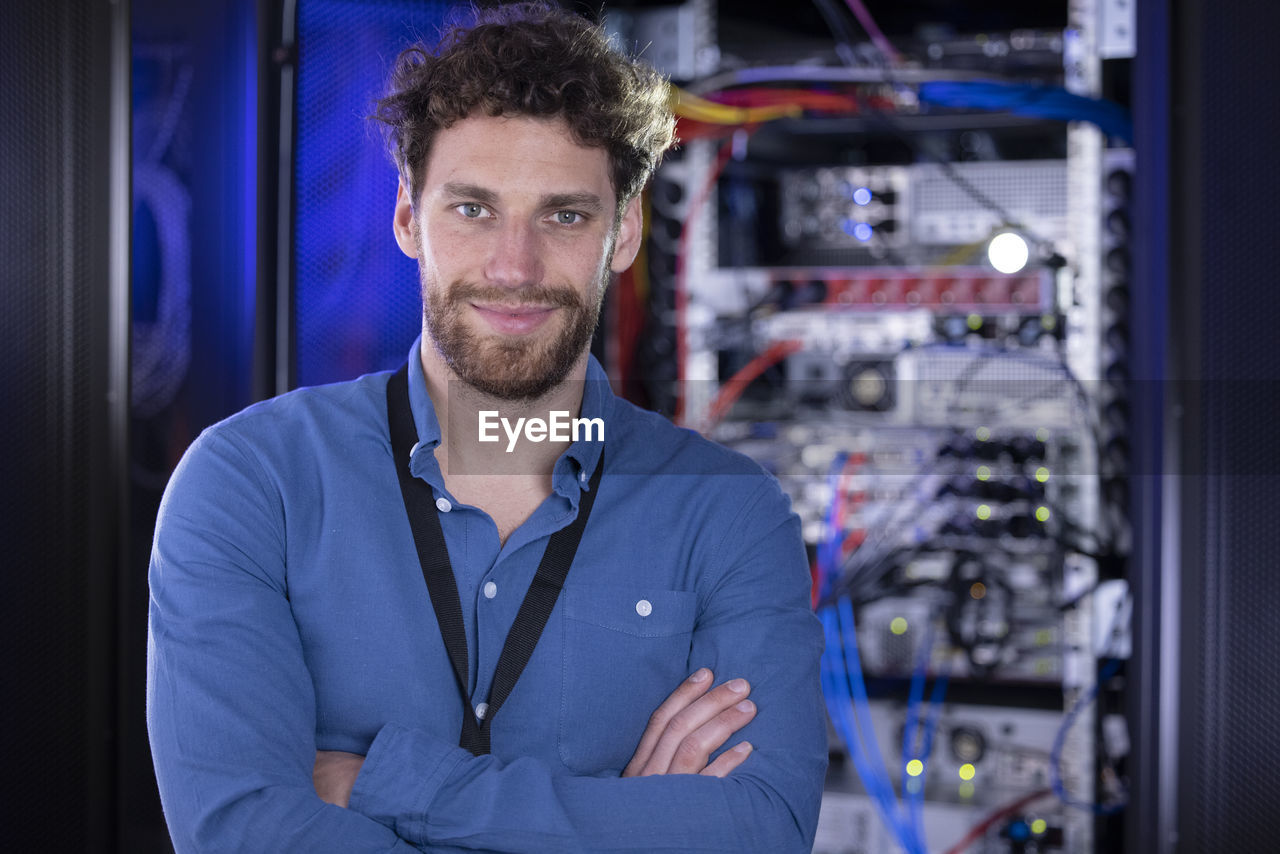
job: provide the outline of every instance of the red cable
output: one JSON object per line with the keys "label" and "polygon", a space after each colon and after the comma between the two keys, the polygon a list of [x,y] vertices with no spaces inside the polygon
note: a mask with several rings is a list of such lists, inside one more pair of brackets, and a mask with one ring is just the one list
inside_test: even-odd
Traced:
{"label": "red cable", "polygon": [[850,95],[815,90],[788,88],[749,87],[721,91],[705,96],[710,100],[730,106],[750,108],[755,107],[794,106],[818,112],[858,112],[858,104],[856,98]]}
{"label": "red cable", "polygon": [[[673,420],[678,424],[683,422],[685,396],[684,392],[687,352],[684,331],[686,302],[685,269],[689,242],[696,217],[714,189],[719,177],[732,155],[734,146],[733,140],[729,139],[721,147],[714,164],[704,184],[691,201],[680,236],[675,262],[674,284],[675,288],[676,351],[677,359],[676,404]],[[754,128],[744,128],[749,134]]]}
{"label": "red cable", "polygon": [[959,854],[983,836],[987,830],[998,822],[1019,811],[1031,803],[1052,794],[1051,789],[1044,789],[1032,793],[994,811],[968,831],[967,835],[946,851],[945,854]]}
{"label": "red cable", "polygon": [[730,410],[733,405],[751,383],[770,367],[781,361],[789,355],[802,349],[802,343],[794,341],[781,341],[772,344],[751,360],[724,383],[709,408],[707,430],[719,422]]}

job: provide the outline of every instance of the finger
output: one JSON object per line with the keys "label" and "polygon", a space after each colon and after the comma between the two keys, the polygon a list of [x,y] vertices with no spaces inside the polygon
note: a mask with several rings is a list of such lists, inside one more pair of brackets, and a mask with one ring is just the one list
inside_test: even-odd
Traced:
{"label": "finger", "polygon": [[723,778],[745,762],[753,750],[753,745],[745,741],[740,743],[733,748],[723,753],[699,773],[703,775]]}
{"label": "finger", "polygon": [[726,744],[731,737],[755,717],[756,707],[752,701],[744,700],[721,712],[680,741],[665,773],[699,773],[707,766],[710,756]]}
{"label": "finger", "polygon": [[[729,681],[713,689],[675,714],[666,725],[641,773],[646,774],[669,774],[673,758],[685,739],[718,715],[745,700],[751,688],[745,680],[738,678]],[[691,755],[696,755],[696,744],[683,748]],[[706,751],[702,761],[716,748],[717,744]],[[701,770],[701,764],[693,772]]]}
{"label": "finger", "polygon": [[670,721],[675,715],[702,696],[710,689],[713,683],[713,675],[708,668],[700,668],[680,684],[652,714],[641,740],[631,760],[622,773],[622,777],[637,776],[648,763],[654,749]]}

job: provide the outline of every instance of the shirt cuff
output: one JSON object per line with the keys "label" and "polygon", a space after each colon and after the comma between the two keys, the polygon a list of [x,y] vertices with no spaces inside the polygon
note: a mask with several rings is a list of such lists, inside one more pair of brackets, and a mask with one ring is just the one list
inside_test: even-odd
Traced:
{"label": "shirt cuff", "polygon": [[392,828],[398,836],[407,839],[424,839],[428,808],[442,785],[458,764],[471,756],[467,751],[417,730],[390,723],[382,728],[371,745],[355,782],[349,802],[349,808]]}

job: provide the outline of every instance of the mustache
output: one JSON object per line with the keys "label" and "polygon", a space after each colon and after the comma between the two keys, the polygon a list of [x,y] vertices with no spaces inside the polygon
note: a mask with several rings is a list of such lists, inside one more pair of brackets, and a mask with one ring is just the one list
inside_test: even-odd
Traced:
{"label": "mustache", "polygon": [[465,282],[457,282],[449,289],[448,298],[451,302],[477,302],[499,307],[518,308],[531,305],[567,308],[581,308],[583,304],[582,297],[573,288],[544,285],[526,285],[515,289],[503,287],[486,286]]}

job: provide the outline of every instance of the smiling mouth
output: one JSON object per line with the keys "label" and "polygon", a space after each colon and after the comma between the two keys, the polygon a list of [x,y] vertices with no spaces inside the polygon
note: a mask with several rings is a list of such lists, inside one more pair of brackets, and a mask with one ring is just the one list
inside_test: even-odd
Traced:
{"label": "smiling mouth", "polygon": [[470,303],[472,307],[491,329],[502,334],[511,335],[520,335],[532,332],[541,327],[557,310],[559,306],[539,304],[505,305],[501,304]]}
{"label": "smiling mouth", "polygon": [[557,306],[537,304],[523,304],[516,306],[493,304],[472,303],[473,307],[484,312],[507,315],[513,317],[520,317],[534,315],[554,311]]}

